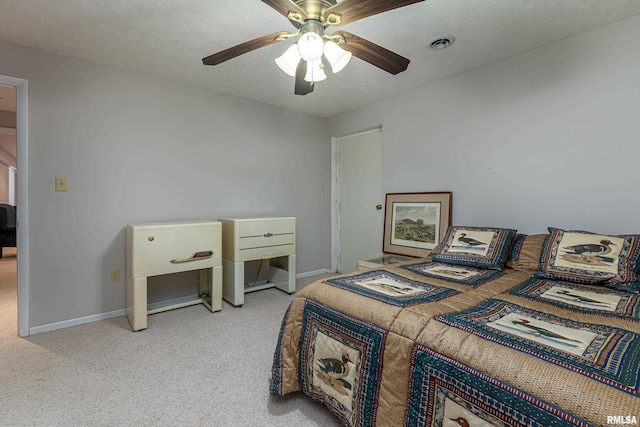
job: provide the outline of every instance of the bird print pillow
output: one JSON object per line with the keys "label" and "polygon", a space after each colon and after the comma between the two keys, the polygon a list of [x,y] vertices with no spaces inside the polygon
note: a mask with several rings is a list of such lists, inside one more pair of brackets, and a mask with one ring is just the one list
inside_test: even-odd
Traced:
{"label": "bird print pillow", "polygon": [[440,247],[431,259],[438,262],[498,270],[502,269],[509,254],[510,249],[517,230],[504,228],[461,226],[450,226],[447,231]]}
{"label": "bird print pillow", "polygon": [[557,228],[549,227],[549,234],[544,243],[540,261],[540,272],[535,275],[541,278],[588,284],[601,284],[619,290],[636,293],[640,291],[640,283],[638,279],[637,271],[640,266],[640,235],[605,235],[584,231],[575,230],[567,231]]}

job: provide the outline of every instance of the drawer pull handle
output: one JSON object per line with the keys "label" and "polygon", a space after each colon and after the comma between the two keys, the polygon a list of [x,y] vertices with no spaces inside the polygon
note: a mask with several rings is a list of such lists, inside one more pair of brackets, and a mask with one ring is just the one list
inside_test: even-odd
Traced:
{"label": "drawer pull handle", "polygon": [[273,237],[273,234],[271,233],[267,233],[263,235],[265,237],[270,238],[268,237]]}
{"label": "drawer pull handle", "polygon": [[213,251],[200,251],[202,252],[197,252],[192,255],[191,257],[183,259],[176,259],[170,260],[170,262],[175,264],[179,263],[183,263],[202,260],[208,259],[212,258],[214,254]]}

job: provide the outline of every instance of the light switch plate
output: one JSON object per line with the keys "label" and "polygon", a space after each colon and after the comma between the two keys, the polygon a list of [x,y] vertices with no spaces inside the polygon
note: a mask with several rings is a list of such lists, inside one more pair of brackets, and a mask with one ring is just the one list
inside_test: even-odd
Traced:
{"label": "light switch plate", "polygon": [[55,191],[58,192],[67,192],[68,190],[68,178],[66,177],[55,177]]}

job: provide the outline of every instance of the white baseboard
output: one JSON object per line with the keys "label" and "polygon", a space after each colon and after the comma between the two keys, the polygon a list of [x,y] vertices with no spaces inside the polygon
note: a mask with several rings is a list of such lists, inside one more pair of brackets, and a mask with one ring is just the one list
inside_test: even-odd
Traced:
{"label": "white baseboard", "polygon": [[330,270],[326,269],[320,269],[318,270],[301,273],[296,275],[296,278],[303,278],[315,275],[321,274],[330,273]]}
{"label": "white baseboard", "polygon": [[[121,309],[113,311],[64,321],[63,321],[30,328],[30,335],[46,332],[78,325],[126,315],[126,309]],[[154,309],[162,306],[182,303],[183,302],[191,301],[197,298],[197,294],[195,294],[177,298],[153,303],[148,305],[148,309]]]}
{"label": "white baseboard", "polygon": [[[65,328],[73,326],[107,319],[126,315],[126,308],[114,311],[87,316],[49,324],[29,328],[29,335],[37,334]],[[176,304],[192,300],[198,297],[194,294],[192,295],[154,303],[148,305],[149,309],[157,308],[165,305]],[[297,274],[295,278],[302,278],[331,272],[327,269],[321,269],[319,270],[311,271]]]}
{"label": "white baseboard", "polygon": [[79,318],[48,324],[29,328],[29,334],[32,335],[78,325],[121,316],[126,315],[126,309],[118,310]]}

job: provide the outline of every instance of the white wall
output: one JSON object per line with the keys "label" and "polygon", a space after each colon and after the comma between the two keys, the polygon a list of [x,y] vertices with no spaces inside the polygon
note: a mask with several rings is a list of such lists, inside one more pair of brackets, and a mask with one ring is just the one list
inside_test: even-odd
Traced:
{"label": "white wall", "polygon": [[638,186],[640,182],[640,121],[640,15],[585,34],[558,42],[362,108],[329,119],[331,136],[341,136],[382,123],[384,130],[384,190],[390,192],[453,191],[453,224],[508,226],[529,233],[546,232],[547,226],[569,227],[609,233],[640,233]]}
{"label": "white wall", "polygon": [[9,180],[8,176],[9,172],[9,168],[0,162],[0,203],[5,204],[9,204],[9,190],[8,192],[9,184]]}
{"label": "white wall", "polygon": [[[118,310],[125,308],[125,282],[111,283],[110,269],[119,268],[125,273],[124,228],[128,223],[173,220],[208,219],[237,215],[291,215],[297,217],[297,272],[318,271],[330,265],[330,143],[324,119],[138,74],[6,44],[0,44],[0,74],[27,79],[29,86],[29,126],[30,292],[30,328]],[[54,176],[68,176],[70,190],[66,193],[54,192]]]}
{"label": "white wall", "polygon": [[16,139],[15,132],[6,132],[0,129],[0,203],[9,203],[9,166],[13,167],[17,167],[15,156],[14,158]]}

